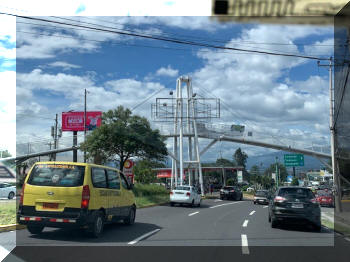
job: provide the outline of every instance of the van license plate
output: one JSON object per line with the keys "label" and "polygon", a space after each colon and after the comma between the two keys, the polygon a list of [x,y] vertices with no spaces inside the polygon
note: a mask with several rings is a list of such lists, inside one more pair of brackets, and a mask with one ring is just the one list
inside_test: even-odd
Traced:
{"label": "van license plate", "polygon": [[58,209],[58,203],[43,203],[43,208],[46,209]]}

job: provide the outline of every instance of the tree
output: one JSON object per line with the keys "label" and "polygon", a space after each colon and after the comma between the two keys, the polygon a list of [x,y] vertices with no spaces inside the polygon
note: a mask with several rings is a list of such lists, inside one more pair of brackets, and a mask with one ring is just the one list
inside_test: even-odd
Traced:
{"label": "tree", "polygon": [[291,183],[292,186],[299,186],[299,182],[298,178],[294,177]]}
{"label": "tree", "polygon": [[122,105],[116,109],[103,113],[102,118],[102,123],[100,127],[96,129],[86,137],[86,142],[81,144],[81,149],[86,150],[88,158],[93,158],[95,163],[100,164],[104,163],[108,161],[118,160],[120,169],[121,171],[126,160],[132,157],[146,158],[152,160],[163,160],[167,153],[167,149],[165,143],[165,138],[160,135],[159,130],[152,130],[149,122],[146,118],[136,115],[132,115],[132,112],[128,109],[124,109]]}
{"label": "tree", "polygon": [[216,161],[216,166],[234,166],[234,163],[231,161],[227,159],[223,158],[218,158]]}
{"label": "tree", "polygon": [[[279,174],[279,181],[283,182],[284,180],[285,182],[288,175],[288,173],[285,166],[283,164],[279,163],[277,163],[277,167],[279,171],[278,176]],[[276,173],[276,163],[272,163],[269,168],[265,169],[264,174],[265,175],[269,175],[269,177],[272,173]]]}
{"label": "tree", "polygon": [[238,166],[243,166],[245,171],[246,168],[246,164],[248,156],[245,152],[240,149],[242,148],[238,148],[235,152],[233,156],[234,159]]}
{"label": "tree", "polygon": [[157,178],[156,175],[156,171],[151,170],[154,168],[160,168],[165,167],[165,165],[159,162],[150,160],[148,159],[144,159],[137,162],[136,163],[133,170],[135,175],[135,180],[140,183],[150,183],[155,182]]}

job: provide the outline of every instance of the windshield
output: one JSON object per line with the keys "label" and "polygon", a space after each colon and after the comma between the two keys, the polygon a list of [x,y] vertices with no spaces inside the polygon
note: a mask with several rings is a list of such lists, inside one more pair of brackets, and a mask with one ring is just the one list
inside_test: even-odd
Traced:
{"label": "windshield", "polygon": [[180,187],[176,187],[175,190],[179,190],[190,191],[190,187],[182,186],[178,186]]}
{"label": "windshield", "polygon": [[33,185],[47,186],[66,187],[71,187],[80,186],[83,184],[85,168],[84,166],[80,166],[64,164],[39,164],[34,167],[29,179],[27,183]]}

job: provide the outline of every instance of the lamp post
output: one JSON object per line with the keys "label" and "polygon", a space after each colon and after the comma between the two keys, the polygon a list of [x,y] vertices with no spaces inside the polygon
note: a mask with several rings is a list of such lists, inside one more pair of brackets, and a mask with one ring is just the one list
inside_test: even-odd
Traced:
{"label": "lamp post", "polygon": [[[86,137],[86,103],[87,91],[88,90],[84,89],[84,143],[85,145]],[[84,150],[84,163],[86,163],[86,150]]]}

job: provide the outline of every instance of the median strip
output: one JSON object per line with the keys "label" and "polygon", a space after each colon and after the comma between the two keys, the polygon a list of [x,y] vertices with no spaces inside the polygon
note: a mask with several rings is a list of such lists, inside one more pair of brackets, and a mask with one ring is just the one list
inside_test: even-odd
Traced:
{"label": "median strip", "polygon": [[130,245],[131,245],[135,244],[144,239],[158,232],[159,230],[160,232],[160,229],[156,229],[143,235],[128,243]]}
{"label": "median strip", "polygon": [[243,227],[247,227],[247,223],[248,225],[249,220],[245,220],[242,226]]}
{"label": "median strip", "polygon": [[249,254],[249,250],[248,243],[247,235],[243,235],[242,233],[241,237],[242,245],[242,253],[245,254]]}
{"label": "median strip", "polygon": [[253,215],[256,211],[252,211],[249,215]]}
{"label": "median strip", "polygon": [[187,216],[192,216],[199,213],[199,211],[192,213]]}

